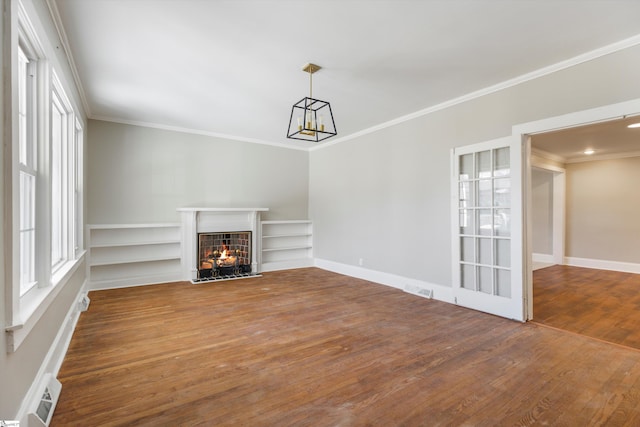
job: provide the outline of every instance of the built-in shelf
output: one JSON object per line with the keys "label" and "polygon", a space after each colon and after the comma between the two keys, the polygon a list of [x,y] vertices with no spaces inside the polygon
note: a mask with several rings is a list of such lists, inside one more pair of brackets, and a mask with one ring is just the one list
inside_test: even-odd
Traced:
{"label": "built-in shelf", "polygon": [[261,239],[262,271],[272,271],[295,268],[308,267],[313,265],[313,258],[312,245],[313,239],[312,226],[312,222],[308,220],[291,220],[287,221],[261,221]]}
{"label": "built-in shelf", "polygon": [[180,280],[181,267],[181,225],[177,223],[162,223],[160,224],[104,224],[88,225],[87,229],[89,257],[89,279],[92,289],[100,289],[148,284]]}

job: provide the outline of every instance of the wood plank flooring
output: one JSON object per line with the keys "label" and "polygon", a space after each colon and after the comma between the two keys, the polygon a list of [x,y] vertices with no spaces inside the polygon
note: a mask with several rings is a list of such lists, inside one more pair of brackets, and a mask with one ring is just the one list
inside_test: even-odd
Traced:
{"label": "wood plank flooring", "polygon": [[628,273],[558,265],[534,271],[534,321],[546,325],[614,343],[640,349],[640,275]]}
{"label": "wood plank flooring", "polygon": [[51,426],[517,426],[549,425],[560,426],[640,426],[640,352],[531,323],[524,324],[408,294],[399,290],[313,268],[264,274],[261,278],[196,285],[177,283],[92,292],[90,309],[81,316],[59,375],[63,388]]}

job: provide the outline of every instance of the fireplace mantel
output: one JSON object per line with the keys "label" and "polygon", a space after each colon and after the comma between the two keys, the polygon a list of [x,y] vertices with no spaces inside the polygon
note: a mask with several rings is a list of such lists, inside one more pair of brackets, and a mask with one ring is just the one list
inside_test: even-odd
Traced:
{"label": "fireplace mantel", "polygon": [[261,241],[258,237],[260,218],[260,213],[268,211],[268,208],[225,208],[203,207],[184,207],[177,209],[181,216],[182,232],[181,241],[182,245],[182,276],[184,280],[194,281],[197,277],[197,234],[205,232],[236,232],[251,231],[252,241],[252,271],[257,272],[261,271],[259,256],[261,252]]}

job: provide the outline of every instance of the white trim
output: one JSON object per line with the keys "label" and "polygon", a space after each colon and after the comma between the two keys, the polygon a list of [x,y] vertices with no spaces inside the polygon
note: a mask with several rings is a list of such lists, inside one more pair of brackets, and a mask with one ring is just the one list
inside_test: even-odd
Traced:
{"label": "white trim", "polygon": [[314,266],[314,260],[311,258],[305,258],[303,259],[295,259],[283,261],[267,262],[263,262],[261,265],[261,272],[269,272],[299,268],[312,267]]}
{"label": "white trim", "polygon": [[183,281],[182,272],[180,271],[169,273],[165,273],[153,275],[153,274],[142,276],[117,279],[90,281],[89,286],[91,290],[102,290],[122,288],[141,286],[152,285],[182,281]]}
{"label": "white trim", "polygon": [[610,160],[635,157],[640,157],[640,151],[630,151],[632,152],[627,152],[608,154],[595,155],[587,156],[583,156],[574,158],[570,158],[565,161],[566,164],[573,163],[578,163],[594,161],[605,160]]}
{"label": "white trim", "polygon": [[454,303],[452,288],[450,287],[431,283],[394,274],[381,272],[336,262],[317,258],[314,261],[315,266],[322,269],[349,276],[396,288],[402,290],[408,287],[416,287],[432,291],[432,298],[449,303]]}
{"label": "white trim", "polygon": [[571,266],[606,270],[640,274],[640,264],[607,260],[590,259],[574,257],[565,257],[565,264]]}
{"label": "white trim", "polygon": [[460,104],[539,78],[598,58],[613,53],[635,46],[640,44],[640,35],[636,35],[631,37],[560,62],[519,76],[505,81],[467,94],[462,96],[377,125],[343,137],[335,139],[329,142],[309,148],[309,151],[319,150],[324,148],[390,127],[426,115]]}
{"label": "white trim", "polygon": [[57,282],[50,286],[39,288],[35,287],[21,298],[20,317],[19,323],[6,326],[7,351],[12,353],[16,351],[32,330],[63,288],[67,285],[68,281],[71,277],[85,260],[86,253],[84,250],[77,260],[69,261],[64,268],[59,271],[59,277],[56,277]]}
{"label": "white trim", "polygon": [[614,119],[623,118],[631,114],[637,114],[640,110],[640,99],[636,99],[586,110],[578,111],[562,115],[525,123],[517,124],[512,127],[512,133],[520,135],[530,135],[591,124],[609,121]]}
{"label": "white trim", "polygon": [[236,141],[259,144],[294,150],[308,151],[310,148],[300,145],[292,145],[253,138],[238,136],[216,132],[181,127],[133,120],[127,120],[105,116],[95,115],[90,115],[90,119],[136,126],[146,127],[150,128],[190,134],[206,136]]}
{"label": "white trim", "polygon": [[[553,167],[560,168],[555,165],[550,165],[544,160],[550,160],[555,163],[564,164],[567,159],[559,155],[535,148],[531,148],[532,164],[536,167],[540,167],[549,168]],[[541,167],[536,165],[541,164]]]}
{"label": "white trim", "polygon": [[38,371],[29,389],[25,395],[15,418],[26,423],[26,418],[30,409],[33,405],[33,402],[39,401],[41,396],[39,394],[41,386],[49,374],[56,378],[67,351],[80,314],[77,302],[81,300],[87,294],[86,290],[87,284],[86,279],[83,285],[77,294],[71,305],[59,330],[42,362]]}
{"label": "white trim", "polygon": [[65,54],[69,63],[70,68],[82,105],[86,114],[90,116],[91,112],[80,76],[77,70],[77,66],[71,51],[69,42],[55,1],[51,0],[46,0],[53,22],[59,37]]}
{"label": "white trim", "polygon": [[553,254],[549,254],[533,253],[532,256],[532,260],[533,262],[546,263],[551,263],[555,264],[554,258]]}

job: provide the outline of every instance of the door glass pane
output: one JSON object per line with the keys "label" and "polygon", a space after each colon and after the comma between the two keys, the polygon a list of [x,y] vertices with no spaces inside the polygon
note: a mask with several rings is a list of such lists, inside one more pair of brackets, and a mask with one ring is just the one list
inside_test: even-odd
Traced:
{"label": "door glass pane", "polygon": [[470,180],[473,176],[473,153],[460,156],[459,163],[459,180]]}
{"label": "door glass pane", "polygon": [[476,156],[477,162],[477,166],[476,170],[478,171],[476,178],[490,178],[492,173],[491,168],[491,151],[483,151],[477,153]]}
{"label": "door glass pane", "polygon": [[461,261],[466,262],[475,262],[474,238],[468,237],[463,237],[460,239],[461,243]]}
{"label": "door glass pane", "polygon": [[478,247],[478,263],[486,265],[493,265],[492,248],[492,238],[479,238],[478,241],[479,242]]}
{"label": "door glass pane", "polygon": [[509,158],[510,154],[510,150],[508,146],[503,148],[500,148],[493,151],[494,155],[494,176],[497,177],[505,176],[509,176],[510,172],[510,162]]}
{"label": "door glass pane", "polygon": [[459,183],[459,198],[460,202],[459,207],[474,207],[474,196],[475,182],[471,181],[464,181]]}
{"label": "door glass pane", "polygon": [[474,228],[475,218],[474,211],[467,209],[461,209],[459,213],[460,213],[459,221],[460,229],[460,234],[469,235],[475,235],[475,226]]}
{"label": "door glass pane", "polygon": [[510,236],[510,209],[496,209],[494,216],[494,225],[495,235],[500,236],[506,237]]}
{"label": "door glass pane", "polygon": [[482,180],[478,181],[478,197],[477,201],[478,201],[477,205],[481,207],[492,207],[492,180],[488,179],[489,180]]}
{"label": "door glass pane", "polygon": [[475,268],[473,265],[463,264],[461,267],[461,286],[466,289],[472,290],[476,290],[475,281]]}
{"label": "door glass pane", "polygon": [[503,178],[499,179],[494,179],[494,205],[497,207],[510,207],[511,191],[511,187],[510,189],[511,181],[509,178]]}
{"label": "door glass pane", "polygon": [[511,270],[496,269],[496,283],[497,295],[500,296],[510,298],[511,294]]}
{"label": "door glass pane", "polygon": [[476,211],[477,215],[478,234],[483,235],[492,235],[493,224],[492,219],[492,209],[480,209]]}
{"label": "door glass pane", "polygon": [[478,267],[479,275],[478,273],[479,285],[479,290],[484,293],[493,294],[493,280],[492,275],[493,277],[492,271],[493,269],[489,267]]}
{"label": "door glass pane", "polygon": [[495,239],[496,247],[496,265],[502,267],[510,267],[510,240],[504,239]]}

